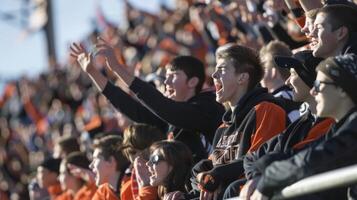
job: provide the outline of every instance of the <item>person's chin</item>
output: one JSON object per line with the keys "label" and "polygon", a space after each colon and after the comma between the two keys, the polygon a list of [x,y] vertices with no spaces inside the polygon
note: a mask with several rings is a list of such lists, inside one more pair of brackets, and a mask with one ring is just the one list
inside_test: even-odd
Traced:
{"label": "person's chin", "polygon": [[157,186],[156,179],[152,178],[150,178],[150,185],[154,187]]}
{"label": "person's chin", "polygon": [[317,103],[316,109],[316,113],[318,117],[326,117],[326,113],[325,112],[323,109],[324,108],[321,108]]}
{"label": "person's chin", "polygon": [[102,181],[97,177],[95,177],[95,182],[97,186],[100,186],[102,183]]}
{"label": "person's chin", "polygon": [[219,93],[218,91],[216,94],[216,100],[217,102],[222,104],[226,102],[225,101],[224,96],[222,92]]}

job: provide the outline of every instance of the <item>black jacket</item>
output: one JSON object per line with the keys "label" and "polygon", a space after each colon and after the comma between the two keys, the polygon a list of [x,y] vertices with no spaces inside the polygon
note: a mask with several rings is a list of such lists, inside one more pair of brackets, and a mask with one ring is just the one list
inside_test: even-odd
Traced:
{"label": "black jacket", "polygon": [[211,143],[213,139],[215,131],[221,122],[221,117],[224,112],[223,106],[215,101],[215,94],[212,92],[202,92],[193,97],[186,102],[177,102],[165,97],[151,85],[141,80],[136,78],[129,88],[136,94],[137,100],[130,96],[119,88],[110,83],[107,84],[103,92],[103,93],[116,108],[135,122],[145,123],[156,126],[167,133],[172,132],[175,139],[184,142],[192,151],[196,161],[207,157],[207,153],[204,145],[202,142],[202,134]]}
{"label": "black jacket", "polygon": [[329,132],[322,138],[312,144],[307,146],[303,149],[288,159],[274,162],[265,169],[263,174],[256,188],[263,194],[269,196],[287,186],[299,180],[312,175],[347,166],[357,163],[357,158],[356,154],[357,150],[357,109],[353,108],[346,116],[333,126]]}
{"label": "black jacket", "polygon": [[272,162],[277,160],[274,159],[280,159],[288,157],[280,154],[283,153],[288,154],[294,149],[298,149],[310,142],[317,139],[326,133],[327,133],[334,121],[331,119],[321,118],[315,119],[310,110],[307,110],[300,118],[290,125],[288,127],[284,132],[274,137],[267,142],[263,145],[256,151],[246,154],[244,161],[244,166],[246,178],[250,180],[257,176],[261,175],[261,171],[262,171]]}
{"label": "black jacket", "polygon": [[263,143],[275,135],[283,131],[286,126],[287,116],[285,110],[279,106],[277,101],[265,88],[257,87],[241,98],[233,112],[230,110],[225,113],[223,119],[224,124],[217,130],[213,144],[214,149],[210,157],[212,161],[202,161],[195,166],[193,170],[193,174],[194,176],[201,172],[210,170],[209,172],[215,180],[215,185],[211,186],[207,183],[207,187],[203,186],[205,188],[212,191],[218,187],[218,183],[222,183],[224,184],[237,179],[243,175],[243,156],[249,151],[254,151]]}

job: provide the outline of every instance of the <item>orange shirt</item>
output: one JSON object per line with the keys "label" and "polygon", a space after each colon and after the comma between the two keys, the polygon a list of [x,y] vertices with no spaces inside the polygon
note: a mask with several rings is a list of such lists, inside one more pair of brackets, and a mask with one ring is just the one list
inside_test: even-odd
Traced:
{"label": "orange shirt", "polygon": [[80,188],[80,189],[75,195],[73,199],[74,200],[91,200],[97,190],[95,183],[88,183],[90,184],[86,184]]}
{"label": "orange shirt", "polygon": [[132,191],[131,186],[132,181],[129,179],[125,179],[127,180],[123,180],[121,186],[120,196],[121,200],[134,200],[134,196]]}
{"label": "orange shirt", "polygon": [[71,193],[67,191],[64,192],[55,198],[55,200],[73,200],[73,197]]}
{"label": "orange shirt", "polygon": [[48,187],[47,190],[50,196],[50,200],[51,198],[52,200],[56,198],[58,196],[62,194],[62,190],[60,185],[58,182],[58,184]]}
{"label": "orange shirt", "polygon": [[126,179],[128,180],[123,181],[121,187],[121,200],[157,200],[158,198],[158,193],[157,195],[158,190],[157,187],[147,186],[143,187],[138,190],[138,194],[135,199],[131,187],[131,183],[132,183],[131,179]]}
{"label": "orange shirt", "polygon": [[96,191],[92,199],[93,200],[118,200],[120,199],[118,194],[115,193],[115,191],[113,191],[108,183],[103,183],[105,184],[100,185]]}
{"label": "orange shirt", "polygon": [[158,196],[158,189],[159,188],[150,186],[146,186],[139,189],[139,196],[134,200],[155,200],[159,199]]}

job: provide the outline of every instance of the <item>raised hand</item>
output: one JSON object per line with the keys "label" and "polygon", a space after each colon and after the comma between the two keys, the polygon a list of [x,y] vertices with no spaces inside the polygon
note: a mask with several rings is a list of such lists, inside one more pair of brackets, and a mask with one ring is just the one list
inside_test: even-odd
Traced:
{"label": "raised hand", "polygon": [[76,177],[78,178],[82,178],[82,179],[87,181],[88,182],[94,183],[95,181],[95,177],[94,173],[90,170],[82,168],[72,164],[68,164],[68,168],[69,168],[71,174]]}
{"label": "raised hand", "polygon": [[107,67],[111,70],[118,72],[118,67],[123,68],[123,67],[118,61],[115,53],[115,49],[107,42],[102,38],[100,37],[98,37],[98,43],[96,44],[97,54],[105,56]]}
{"label": "raised hand", "polygon": [[70,47],[71,52],[70,53],[71,56],[75,58],[81,67],[83,71],[88,72],[93,69],[94,69],[94,66],[92,62],[92,53],[88,53],[81,44],[73,43]]}
{"label": "raised hand", "polygon": [[108,43],[103,39],[99,37],[98,40],[99,41],[97,45],[96,46],[97,50],[97,54],[105,56],[107,67],[114,72],[115,75],[123,81],[126,85],[130,86],[133,80],[134,80],[134,76],[128,72],[124,64],[119,63],[115,53],[115,49]]}
{"label": "raised hand", "polygon": [[134,168],[136,175],[137,180],[139,187],[148,186],[150,183],[150,175],[151,175],[149,171],[147,166],[146,165],[146,160],[142,158],[141,159],[139,155],[134,161]]}

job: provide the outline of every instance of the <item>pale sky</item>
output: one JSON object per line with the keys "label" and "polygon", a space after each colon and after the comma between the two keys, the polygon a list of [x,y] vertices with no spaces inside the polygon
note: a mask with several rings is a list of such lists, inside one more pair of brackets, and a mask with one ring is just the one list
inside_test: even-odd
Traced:
{"label": "pale sky", "polygon": [[[8,80],[23,75],[35,76],[40,72],[46,69],[47,60],[44,33],[40,31],[29,36],[24,40],[20,40],[21,29],[20,20],[6,21],[0,17],[0,95],[2,89],[4,80]],[[91,20],[95,18],[95,5],[99,4],[108,19],[115,24],[123,24],[123,12],[121,0],[53,0],[54,17],[55,27],[57,54],[58,60],[64,62],[66,50],[71,42],[79,40],[89,33],[93,26]],[[134,6],[152,12],[158,11],[160,1],[164,2],[171,7],[173,0],[129,0]],[[23,0],[0,0],[0,13],[9,12],[15,13],[20,7]]]}

